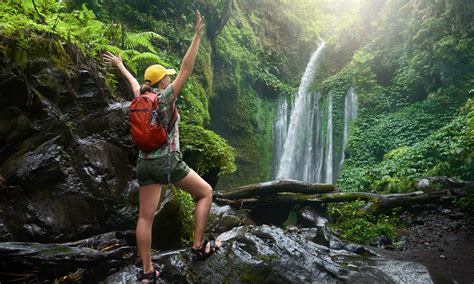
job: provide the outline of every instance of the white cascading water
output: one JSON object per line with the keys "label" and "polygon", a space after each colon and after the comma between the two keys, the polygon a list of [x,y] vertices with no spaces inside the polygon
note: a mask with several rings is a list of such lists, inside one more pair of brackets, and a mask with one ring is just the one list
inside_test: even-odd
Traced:
{"label": "white cascading water", "polygon": [[333,122],[332,115],[333,111],[332,102],[332,94],[330,91],[328,98],[328,110],[326,135],[325,148],[326,157],[325,158],[325,178],[320,182],[329,183],[334,183],[333,176],[333,125],[332,120]]}
{"label": "white cascading water", "polygon": [[351,87],[346,94],[345,98],[344,111],[344,125],[343,134],[342,151],[340,156],[340,160],[339,167],[341,167],[344,160],[344,154],[345,146],[346,146],[349,135],[349,127],[351,122],[357,115],[357,96],[355,91],[353,87]]}
{"label": "white cascading water", "polygon": [[[306,145],[303,145],[305,151],[304,155],[308,155],[303,160],[303,164],[301,169],[302,171],[302,176],[301,180],[312,180],[316,179],[314,170],[315,164],[314,166],[315,159],[310,158],[314,156],[314,152],[316,148],[315,145],[317,142],[316,136],[312,134],[305,138]],[[314,117],[318,113],[319,107],[319,102],[320,94],[318,93],[315,95],[310,95],[311,100],[308,107],[308,116],[309,120],[308,122],[307,129],[314,132],[315,128],[319,130],[319,120],[315,120]],[[316,125],[313,124],[316,122]],[[318,131],[315,132],[318,133]]]}
{"label": "white cascading water", "polygon": [[350,123],[357,116],[357,97],[353,86],[347,91],[344,101],[344,126],[342,140],[336,139],[341,145],[341,152],[334,155],[333,116],[338,114],[333,112],[333,93],[329,92],[326,97],[321,97],[321,93],[310,93],[309,88],[314,79],[318,64],[318,60],[324,47],[324,42],[313,54],[307,66],[293,104],[289,104],[286,98],[280,98],[279,106],[276,120],[273,127],[274,149],[274,161],[273,170],[275,178],[286,178],[316,183],[335,183],[340,171],[344,158],[344,151],[348,140]]}
{"label": "white cascading water", "polygon": [[278,170],[278,161],[280,161],[283,151],[284,144],[287,134],[288,127],[288,123],[289,119],[288,118],[289,108],[288,101],[286,97],[280,97],[279,99],[276,120],[272,128],[273,132],[272,134],[274,143],[273,147],[274,151],[273,154],[273,158],[274,162],[272,168],[273,173],[276,173]]}
{"label": "white cascading water", "polygon": [[277,178],[282,177],[311,182],[318,182],[321,175],[322,166],[318,171],[318,159],[315,157],[321,154],[316,150],[321,144],[318,130],[316,133],[314,128],[319,129],[319,119],[316,119],[316,125],[314,125],[315,120],[314,116],[319,114],[319,94],[313,94],[308,90],[314,79],[318,60],[326,43],[323,43],[313,54],[306,68],[299,87],[291,113],[290,118],[289,125],[287,129],[287,135],[284,140],[283,146],[276,173]]}

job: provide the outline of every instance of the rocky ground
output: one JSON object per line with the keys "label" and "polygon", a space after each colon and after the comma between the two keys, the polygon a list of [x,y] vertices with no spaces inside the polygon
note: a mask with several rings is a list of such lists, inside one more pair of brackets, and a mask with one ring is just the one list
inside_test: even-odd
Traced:
{"label": "rocky ground", "polygon": [[457,209],[449,208],[438,206],[434,206],[431,210],[406,212],[401,216],[401,220],[408,225],[402,233],[401,243],[395,248],[388,246],[385,247],[391,250],[390,255],[405,260],[414,261],[423,264],[430,272],[435,283],[474,283],[474,216],[462,213]]}

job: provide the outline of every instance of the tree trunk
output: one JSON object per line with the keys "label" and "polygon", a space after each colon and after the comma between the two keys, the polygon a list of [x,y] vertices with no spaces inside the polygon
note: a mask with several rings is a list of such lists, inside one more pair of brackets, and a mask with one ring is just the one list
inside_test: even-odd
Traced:
{"label": "tree trunk", "polygon": [[239,199],[257,196],[261,196],[274,194],[282,192],[290,192],[307,194],[311,194],[326,193],[331,192],[335,190],[335,186],[331,184],[324,184],[308,183],[294,180],[284,179],[278,179],[276,180],[262,183],[246,185],[233,190],[222,192],[216,192],[216,197],[224,199]]}

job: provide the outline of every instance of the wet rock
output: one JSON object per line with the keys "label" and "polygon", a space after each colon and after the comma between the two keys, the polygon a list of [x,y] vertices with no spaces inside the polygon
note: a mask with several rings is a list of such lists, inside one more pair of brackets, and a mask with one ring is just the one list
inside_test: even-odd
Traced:
{"label": "wet rock", "polygon": [[[273,226],[240,226],[222,234],[218,238],[224,241],[224,247],[205,262],[190,262],[187,251],[181,250],[167,252],[153,257],[156,262],[165,265],[164,282],[169,283],[240,283],[340,283],[346,282],[353,283],[432,283],[428,271],[421,265],[414,263],[395,260],[379,255],[360,255],[344,250],[335,250],[315,243],[306,239],[299,233],[289,233]],[[137,267],[130,266],[108,277],[105,283],[134,281]]]}
{"label": "wet rock", "polygon": [[18,156],[14,156],[5,162],[4,169],[6,175],[9,183],[18,184],[22,184],[23,188],[32,190],[53,185],[59,181],[64,177],[64,173],[62,170],[62,166],[64,163],[65,157],[63,156],[64,148],[57,144],[62,137],[57,137],[54,139],[46,142],[34,149],[34,150]]}
{"label": "wet rock", "polygon": [[7,203],[2,199],[0,204],[4,213],[3,223],[8,233],[14,238],[6,238],[2,241],[12,240],[17,241],[56,242],[60,242],[74,238],[87,237],[87,234],[103,229],[98,223],[94,212],[86,201],[78,196],[55,196],[55,194],[37,191],[31,194],[26,194],[19,188],[14,189],[5,196],[12,199]]}
{"label": "wet rock", "polygon": [[328,219],[319,212],[315,208],[308,206],[305,207],[299,210],[298,215],[298,216],[301,221],[302,225],[308,227],[323,227],[328,223]]}
{"label": "wet rock", "polygon": [[440,212],[443,214],[450,214],[452,211],[449,209],[444,209]]}
{"label": "wet rock", "polygon": [[85,139],[89,137],[106,141],[125,150],[130,162],[135,163],[138,153],[131,141],[130,134],[129,114],[128,110],[130,102],[116,102],[109,105],[103,109],[88,113],[84,116],[75,117],[71,119],[77,125],[75,132],[80,138]]}
{"label": "wet rock", "polygon": [[93,108],[96,109],[100,107],[106,107],[110,103],[111,99],[109,96],[104,95],[103,91],[99,85],[98,78],[93,75],[90,71],[85,69],[81,69],[76,72],[74,78],[72,78],[72,83],[74,87],[78,103],[81,109]]}
{"label": "wet rock", "polygon": [[[66,105],[71,104],[72,98],[70,85],[67,80],[67,76],[64,70],[51,65],[49,61],[44,58],[34,58],[32,63],[30,66],[32,72],[29,80],[31,87],[50,100],[56,101],[62,105]],[[66,101],[69,96],[69,102]]]}
{"label": "wet rock", "polygon": [[[88,234],[96,234],[108,229],[122,229],[126,226],[133,226],[134,221],[130,222],[130,213],[122,208],[131,208],[127,200],[133,187],[133,173],[126,154],[116,146],[97,139],[91,139],[89,145],[77,144],[73,136],[75,126],[52,101],[59,94],[47,91],[54,85],[45,81],[48,75],[61,76],[59,71],[44,67],[41,72],[31,78],[26,87],[37,87],[26,92],[28,96],[22,101],[3,96],[2,100],[8,100],[8,104],[0,106],[0,130],[2,146],[0,150],[0,160],[6,184],[11,190],[5,191],[0,198],[0,207],[4,214],[0,226],[2,230],[0,238],[4,240],[29,241],[63,241],[83,237]],[[0,87],[2,93],[10,89],[10,85],[4,83]],[[72,151],[77,145],[81,145],[77,152]],[[12,83],[18,77],[12,77]],[[47,93],[44,97],[40,92]]]}
{"label": "wet rock", "polygon": [[207,227],[206,232],[217,235],[224,232],[236,227],[244,225],[255,225],[255,222],[251,218],[249,214],[244,210],[237,210],[227,205],[225,206],[219,206],[213,202],[211,209],[209,220]]}
{"label": "wet rock", "polygon": [[134,175],[133,170],[128,162],[126,153],[116,146],[106,141],[91,138],[89,139],[82,139],[78,140],[78,146],[74,153],[73,161],[74,167],[79,176],[84,184],[99,195],[108,193],[113,194],[117,197],[125,197],[124,194],[127,185]]}
{"label": "wet rock", "polygon": [[455,212],[448,215],[448,217],[452,220],[460,220],[464,218],[464,214],[461,212]]}
{"label": "wet rock", "polygon": [[431,189],[431,185],[429,180],[425,178],[419,180],[416,186],[416,189],[419,190],[423,191]]}
{"label": "wet rock", "polygon": [[423,219],[419,218],[416,218],[411,222],[415,225],[423,225],[425,221]]}
{"label": "wet rock", "polygon": [[387,236],[381,235],[383,236],[378,236],[370,245],[375,247],[384,248],[387,246],[392,245],[392,243],[391,239],[386,237]]}

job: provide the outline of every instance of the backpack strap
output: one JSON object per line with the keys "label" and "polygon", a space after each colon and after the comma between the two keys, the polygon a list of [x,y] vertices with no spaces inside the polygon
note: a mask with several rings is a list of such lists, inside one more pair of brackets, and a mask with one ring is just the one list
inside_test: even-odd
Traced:
{"label": "backpack strap", "polygon": [[176,104],[176,102],[174,101],[171,106],[172,110],[172,115],[168,125],[168,132],[172,132],[171,131],[174,127],[178,117],[178,110]]}
{"label": "backpack strap", "polygon": [[[169,135],[174,127],[178,117],[178,112],[177,108],[176,103],[174,100],[171,104],[172,114],[167,129],[166,127],[166,131],[168,135],[168,139],[167,144],[169,145],[168,147],[167,162],[169,169],[168,168],[167,179],[167,183],[170,184],[171,182],[171,165],[172,167],[171,160],[172,156],[171,147],[171,143],[172,137],[173,136]],[[152,105],[157,114],[157,118],[160,119],[160,118],[158,114],[158,94],[152,92],[141,94],[146,96],[151,99],[153,103]]]}

